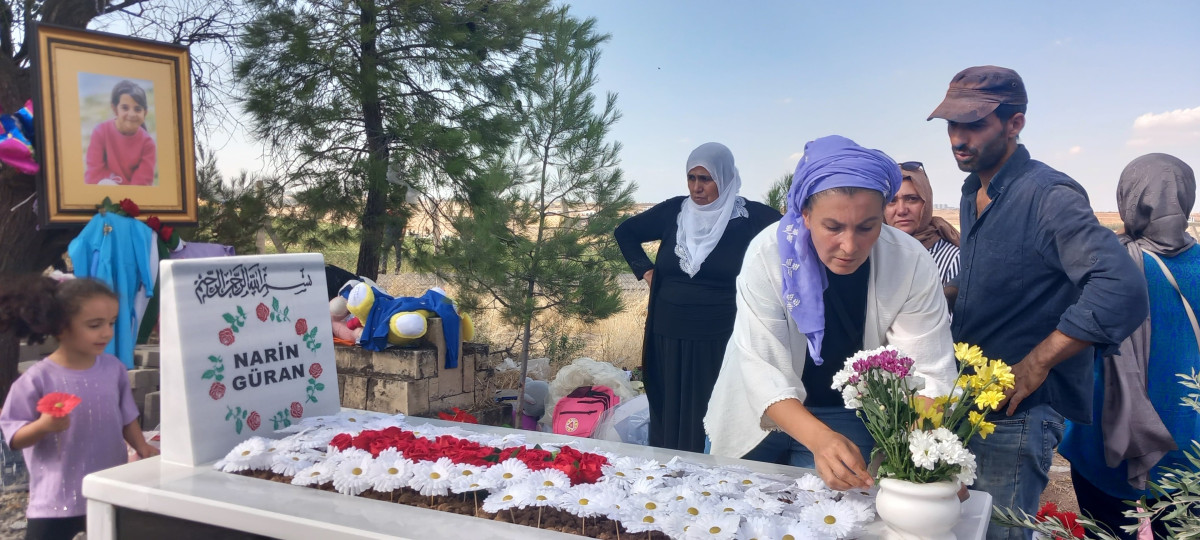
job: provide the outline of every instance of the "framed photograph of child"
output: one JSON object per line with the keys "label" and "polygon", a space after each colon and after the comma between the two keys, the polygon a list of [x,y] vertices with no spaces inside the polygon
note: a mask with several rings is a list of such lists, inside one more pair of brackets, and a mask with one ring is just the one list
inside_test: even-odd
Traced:
{"label": "framed photograph of child", "polygon": [[158,216],[162,222],[187,225],[197,223],[197,205],[189,55],[186,47],[97,32],[40,24],[36,28],[35,78],[36,82],[34,119],[37,125],[36,149],[42,172],[39,193],[41,224],[49,226],[86,222],[96,213],[96,208],[106,197],[116,201],[128,198],[135,202],[144,214]]}

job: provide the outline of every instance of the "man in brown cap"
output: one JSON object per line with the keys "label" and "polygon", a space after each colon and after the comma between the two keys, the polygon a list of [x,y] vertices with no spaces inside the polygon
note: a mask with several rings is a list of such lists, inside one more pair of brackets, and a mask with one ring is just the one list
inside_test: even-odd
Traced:
{"label": "man in brown cap", "polygon": [[[1040,496],[1046,485],[1053,452],[1064,434],[1064,417],[1087,424],[1092,417],[1093,361],[1096,348],[1108,354],[1144,320],[1148,311],[1145,281],[1112,232],[1097,222],[1083,187],[1066,175],[1034,159],[1018,139],[1026,121],[1027,96],[1023,82],[1015,71],[990,65],[965,69],[952,79],[944,100],[929,117],[945,119],[954,157],[962,171],[970,173],[963,185],[960,206],[960,274],[949,286],[954,302],[952,329],[954,340],[980,346],[987,357],[1005,360],[1012,368],[1016,385],[989,418],[997,427],[986,440],[976,438],[968,446],[977,457],[979,475],[973,487],[991,493],[996,505],[1036,513]],[[990,526],[988,539],[1022,538],[1022,530]]]}

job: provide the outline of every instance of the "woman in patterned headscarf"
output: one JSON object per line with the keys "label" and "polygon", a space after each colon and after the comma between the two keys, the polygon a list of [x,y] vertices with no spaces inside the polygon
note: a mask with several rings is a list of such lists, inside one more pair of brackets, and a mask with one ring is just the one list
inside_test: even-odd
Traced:
{"label": "woman in patterned headscarf", "polygon": [[884,207],[901,185],[900,168],[882,151],[866,149],[843,137],[829,136],[807,143],[788,195],[788,211],[777,226],[767,228],[750,243],[737,287],[737,312],[733,335],[704,421],[713,454],[814,468],[834,490],[868,486],[871,482],[865,463],[874,442],[854,410],[845,408],[841,393],[831,388],[832,376],[858,351],[891,344],[914,360],[913,372],[925,379],[924,395],[935,396],[949,394],[956,371],[946,305],[936,267],[919,241],[894,228],[884,227]]}
{"label": "woman in patterned headscarf", "polygon": [[[618,243],[634,274],[650,284],[650,298],[644,338],[642,364],[646,391],[650,406],[650,446],[698,452],[704,449],[703,418],[733,325],[735,307],[734,281],[739,272],[747,245],[758,232],[780,218],[780,214],[768,206],[739,197],[741,181],[730,149],[718,143],[706,143],[692,151],[685,167],[689,196],[673,197],[623,222],[614,232]],[[656,260],[652,263],[642,247],[642,242],[660,241]]]}

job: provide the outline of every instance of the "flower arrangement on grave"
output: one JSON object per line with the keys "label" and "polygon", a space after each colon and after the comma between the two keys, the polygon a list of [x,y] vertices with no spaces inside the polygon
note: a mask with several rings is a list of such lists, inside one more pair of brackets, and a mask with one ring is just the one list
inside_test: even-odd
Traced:
{"label": "flower arrangement on grave", "polygon": [[964,446],[976,434],[985,439],[996,427],[984,417],[1004,400],[1004,390],[1014,387],[1014,380],[1010,369],[1004,362],[985,358],[978,346],[955,344],[955,355],[961,364],[952,395],[930,399],[917,395],[925,386],[921,378],[912,374],[913,360],[890,346],[861,352],[847,361],[847,365],[833,377],[833,388],[841,391],[847,408],[857,409],[876,443],[874,453],[884,457],[878,473],[881,478],[892,478],[918,483],[954,481],[969,485],[975,480],[976,465],[974,456]]}
{"label": "flower arrangement on grave", "polygon": [[798,479],[755,473],[743,468],[704,466],[676,458],[667,463],[615,455],[600,451],[584,452],[570,445],[526,445],[522,434],[498,436],[449,427],[408,424],[403,417],[348,411],[336,416],[303,418],[279,432],[291,434],[280,440],[254,437],[240,444],[214,466],[219,470],[337,492],[602,538],[705,538],[722,539],[743,538],[804,539],[853,537],[875,517],[869,492],[833,492],[817,477],[810,474]]}

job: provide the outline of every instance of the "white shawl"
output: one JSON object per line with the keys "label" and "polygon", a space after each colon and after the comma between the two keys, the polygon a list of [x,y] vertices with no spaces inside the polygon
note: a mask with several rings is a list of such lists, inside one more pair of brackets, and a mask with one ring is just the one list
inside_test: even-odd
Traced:
{"label": "white shawl", "polygon": [[704,206],[697,205],[690,197],[685,198],[677,219],[676,254],[679,258],[681,269],[691,277],[695,275],[721,238],[730,219],[740,216],[746,217],[745,202],[737,195],[742,184],[731,151],[720,143],[710,142],[699,146],[690,154],[685,171],[689,171],[696,167],[705,167],[717,185],[718,199]]}
{"label": "white shawl", "polygon": [[[778,223],[761,231],[749,245],[737,283],[737,312],[734,328],[704,421],[713,454],[740,458],[760,443],[776,425],[764,412],[771,404],[791,398],[803,402],[806,394],[801,377],[805,365],[806,339],[784,307],[777,233]],[[918,240],[889,226],[884,226],[872,250],[863,347],[867,350],[890,344],[914,359],[914,372],[926,380],[922,395],[937,396],[950,393],[957,372],[945,298],[935,262]]]}

